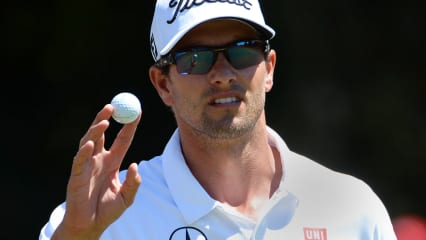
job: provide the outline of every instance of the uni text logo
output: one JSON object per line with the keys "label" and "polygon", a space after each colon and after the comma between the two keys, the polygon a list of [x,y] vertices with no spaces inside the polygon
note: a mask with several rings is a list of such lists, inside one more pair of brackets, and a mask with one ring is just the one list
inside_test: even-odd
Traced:
{"label": "uni text logo", "polygon": [[304,240],[327,240],[327,233],[325,228],[303,228],[304,232]]}

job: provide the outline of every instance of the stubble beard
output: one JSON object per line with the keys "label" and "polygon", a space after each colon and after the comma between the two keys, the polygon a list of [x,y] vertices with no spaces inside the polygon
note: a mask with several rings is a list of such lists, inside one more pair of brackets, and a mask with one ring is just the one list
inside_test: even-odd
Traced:
{"label": "stubble beard", "polygon": [[264,95],[260,94],[256,94],[247,106],[246,111],[243,116],[236,116],[235,112],[231,111],[227,112],[220,120],[209,117],[207,113],[202,113],[202,119],[200,131],[212,139],[232,139],[241,137],[252,131],[252,130],[256,125],[261,115],[264,110],[265,100]]}

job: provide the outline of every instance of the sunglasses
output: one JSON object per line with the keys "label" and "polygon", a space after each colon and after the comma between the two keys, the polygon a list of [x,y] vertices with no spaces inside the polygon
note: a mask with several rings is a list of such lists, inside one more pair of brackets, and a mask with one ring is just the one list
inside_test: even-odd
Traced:
{"label": "sunglasses", "polygon": [[239,41],[220,47],[194,47],[187,49],[176,51],[162,57],[156,64],[159,67],[164,67],[171,64],[176,64],[176,68],[179,74],[183,75],[198,74],[207,74],[216,61],[218,53],[222,52],[229,63],[236,69],[242,69],[259,64],[259,63],[265,59],[266,54],[270,49],[269,41],[253,40],[245,40],[243,41]]}

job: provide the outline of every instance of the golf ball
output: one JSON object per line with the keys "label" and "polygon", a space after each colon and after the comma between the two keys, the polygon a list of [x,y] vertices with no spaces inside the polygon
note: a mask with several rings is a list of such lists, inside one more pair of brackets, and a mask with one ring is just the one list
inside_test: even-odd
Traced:
{"label": "golf ball", "polygon": [[113,119],[119,123],[124,124],[130,123],[134,121],[142,111],[141,106],[141,104],[139,100],[134,94],[127,92],[123,92],[118,94],[112,99],[111,103],[114,107],[112,115]]}

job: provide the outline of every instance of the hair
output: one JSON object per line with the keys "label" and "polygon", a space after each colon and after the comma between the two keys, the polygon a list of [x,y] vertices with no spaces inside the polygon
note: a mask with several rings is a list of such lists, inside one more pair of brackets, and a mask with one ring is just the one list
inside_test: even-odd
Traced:
{"label": "hair", "polygon": [[154,66],[160,70],[163,75],[168,75],[170,71],[170,66],[172,65],[168,64],[169,65],[163,65],[159,66],[158,64],[154,64]]}

